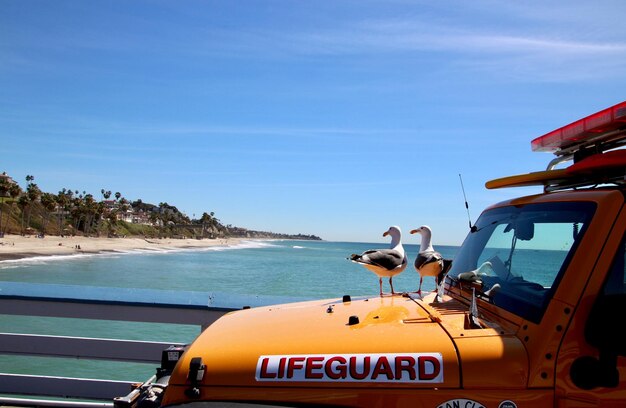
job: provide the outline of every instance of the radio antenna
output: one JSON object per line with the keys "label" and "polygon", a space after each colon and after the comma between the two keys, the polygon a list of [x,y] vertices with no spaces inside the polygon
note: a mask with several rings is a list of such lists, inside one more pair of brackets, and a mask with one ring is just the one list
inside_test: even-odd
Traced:
{"label": "radio antenna", "polygon": [[464,199],[465,206],[467,213],[470,230],[471,232],[475,232],[476,231],[476,227],[472,225],[471,218],[469,210],[469,207],[466,195],[462,178],[461,174],[459,172],[459,177],[462,190]]}

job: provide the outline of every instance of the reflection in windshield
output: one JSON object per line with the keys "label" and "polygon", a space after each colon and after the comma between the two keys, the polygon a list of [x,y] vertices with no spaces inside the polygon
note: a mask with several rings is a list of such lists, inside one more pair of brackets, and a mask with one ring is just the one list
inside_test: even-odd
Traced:
{"label": "reflection in windshield", "polygon": [[580,239],[586,228],[595,208],[594,203],[582,203],[550,203],[498,208],[484,212],[476,224],[476,231],[469,234],[454,262],[449,276],[464,281],[478,282],[481,286],[481,291],[487,294],[493,303],[522,317],[535,322],[540,322],[547,301],[555,291],[561,272],[566,267],[573,248]]}

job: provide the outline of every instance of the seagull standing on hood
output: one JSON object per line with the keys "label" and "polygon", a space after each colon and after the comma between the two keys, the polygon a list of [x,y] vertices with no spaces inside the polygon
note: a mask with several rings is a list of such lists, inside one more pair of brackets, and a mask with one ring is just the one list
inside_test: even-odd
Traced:
{"label": "seagull standing on hood", "polygon": [[402,272],[406,268],[408,261],[403,247],[401,241],[401,232],[400,228],[396,226],[391,226],[383,235],[382,237],[391,236],[391,244],[389,249],[384,249],[368,250],[359,255],[353,253],[348,259],[354,262],[362,265],[379,277],[380,294],[383,297],[382,282],[382,277],[388,277],[391,289],[391,293],[395,295],[392,282],[392,278]]}
{"label": "seagull standing on hood", "polygon": [[441,254],[434,250],[431,240],[432,234],[430,227],[426,226],[420,226],[422,227],[410,231],[411,235],[417,233],[421,235],[421,240],[420,249],[414,264],[416,270],[420,275],[420,284],[417,293],[421,296],[421,288],[423,280],[423,277],[428,276],[436,277],[436,284],[439,285],[451,265],[451,261],[447,260],[444,260]]}

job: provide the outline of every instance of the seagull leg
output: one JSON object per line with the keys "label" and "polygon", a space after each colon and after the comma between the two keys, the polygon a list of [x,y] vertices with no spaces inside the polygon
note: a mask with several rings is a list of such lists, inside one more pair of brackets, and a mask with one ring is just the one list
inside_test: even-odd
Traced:
{"label": "seagull leg", "polygon": [[391,289],[392,296],[394,294],[395,294],[392,282],[392,277],[389,278],[389,282]]}
{"label": "seagull leg", "polygon": [[383,295],[382,282],[382,278],[379,278],[380,294],[381,298]]}
{"label": "seagull leg", "polygon": [[421,288],[423,280],[423,277],[420,277],[420,282],[418,290],[416,293],[421,296]]}
{"label": "seagull leg", "polygon": [[435,290],[434,288],[433,292],[438,292],[438,289],[441,282],[438,276],[436,277],[435,278]]}

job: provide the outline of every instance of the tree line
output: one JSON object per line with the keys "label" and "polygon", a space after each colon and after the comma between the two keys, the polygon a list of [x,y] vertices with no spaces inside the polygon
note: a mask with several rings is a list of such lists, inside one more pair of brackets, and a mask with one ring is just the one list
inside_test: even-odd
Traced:
{"label": "tree line", "polygon": [[294,235],[250,230],[230,225],[223,225],[213,212],[205,212],[198,218],[191,219],[172,205],[162,202],[157,205],[145,203],[140,199],[132,202],[127,199],[119,192],[115,192],[102,188],[98,198],[85,191],[64,188],[56,194],[42,191],[36,183],[34,176],[28,174],[25,178],[27,188],[23,189],[4,173],[0,178],[0,238],[6,234],[37,235],[75,235],[116,237],[123,236],[166,237],[179,238],[217,238],[236,237],[302,239],[321,239],[315,235]]}

